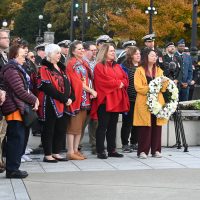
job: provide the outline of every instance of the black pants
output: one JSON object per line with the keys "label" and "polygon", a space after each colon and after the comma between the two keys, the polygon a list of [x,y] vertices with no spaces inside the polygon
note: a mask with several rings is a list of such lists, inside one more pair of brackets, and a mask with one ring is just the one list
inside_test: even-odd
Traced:
{"label": "black pants", "polygon": [[129,138],[131,132],[131,134],[130,143],[132,144],[136,144],[138,140],[137,137],[136,127],[133,126],[133,117],[135,102],[130,101],[130,109],[128,113],[127,114],[123,114],[122,119],[121,137],[122,145],[128,145],[129,143]]}
{"label": "black pants", "polygon": [[34,121],[31,127],[32,128],[32,132],[34,136],[34,133],[39,133],[39,135],[42,131],[42,127],[40,122],[38,119]]}
{"label": "black pants", "polygon": [[7,124],[8,122],[6,137],[7,137],[6,144],[6,170],[12,172],[12,171],[16,171],[19,169],[21,161],[21,157],[23,152],[24,147],[25,135],[25,128],[23,124],[23,122],[12,120],[14,121],[8,121]]}
{"label": "black pants", "polygon": [[64,114],[61,118],[57,118],[53,109],[52,105],[48,104],[47,106],[46,121],[43,122],[43,130],[41,136],[42,145],[44,150],[44,154],[47,155],[57,154],[61,152],[63,141],[66,140],[66,136],[67,120],[67,116]]}
{"label": "black pants", "polygon": [[106,106],[107,105],[103,104],[99,106],[97,114],[98,114],[98,126],[96,132],[96,143],[97,153],[103,153],[105,148],[104,145],[105,138],[106,136],[107,144],[107,150],[108,152],[112,152],[115,151],[116,145],[116,130],[117,126],[118,118],[119,113],[111,112],[106,112]]}
{"label": "black pants", "polygon": [[25,127],[27,128],[25,128],[25,132],[24,145],[22,155],[26,154],[25,153],[26,148],[28,143],[30,132],[30,128]]}

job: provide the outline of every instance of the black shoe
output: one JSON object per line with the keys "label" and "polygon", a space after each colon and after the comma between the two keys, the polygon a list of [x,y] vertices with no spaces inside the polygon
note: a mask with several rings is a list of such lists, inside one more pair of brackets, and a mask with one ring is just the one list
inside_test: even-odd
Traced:
{"label": "black shoe", "polygon": [[35,136],[36,136],[40,137],[41,135],[41,131],[35,130],[36,131],[32,131],[32,135]]}
{"label": "black shoe", "polygon": [[129,145],[123,145],[122,148],[123,153],[132,153],[133,151],[130,147]]}
{"label": "black shoe", "polygon": [[39,148],[33,149],[34,150],[30,153],[33,154],[43,154],[44,152],[43,153],[43,148],[37,147]]}
{"label": "black shoe", "polygon": [[124,155],[117,152],[109,152],[108,155],[108,157],[115,157],[120,158],[124,156]]}
{"label": "black shoe", "polygon": [[9,172],[8,170],[6,173],[6,178],[17,178],[15,179],[19,178],[18,179],[26,178],[28,175],[29,174],[25,171],[18,170],[18,171]]}
{"label": "black shoe", "polygon": [[63,161],[68,161],[68,159],[64,157],[65,158],[58,158],[53,156],[54,159],[58,161],[65,162]]}
{"label": "black shoe", "polygon": [[56,160],[50,160],[44,157],[43,160],[43,162],[52,163],[56,163],[59,162],[55,159]]}
{"label": "black shoe", "polygon": [[105,152],[103,153],[99,153],[97,154],[97,158],[102,159],[107,159],[108,158]]}
{"label": "black shoe", "polygon": [[138,145],[136,144],[131,144],[130,147],[131,150],[132,148],[132,151],[137,151],[138,149]]}

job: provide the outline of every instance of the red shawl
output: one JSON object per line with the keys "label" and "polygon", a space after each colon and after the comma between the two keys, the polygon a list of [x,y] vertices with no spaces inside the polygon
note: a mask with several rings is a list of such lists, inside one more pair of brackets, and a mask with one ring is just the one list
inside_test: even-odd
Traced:
{"label": "red shawl", "polygon": [[[51,69],[53,69],[53,65],[49,62],[47,61],[43,61],[46,65],[46,66],[44,65],[39,68],[37,84],[38,88],[40,88],[43,83],[47,83],[52,85],[55,89],[62,93],[64,93],[65,87],[63,78],[59,73],[54,70]],[[43,91],[39,90],[38,91],[37,95],[40,103],[38,110],[39,118],[43,121],[45,120],[46,106],[46,95]],[[59,100],[54,99],[50,97],[51,102],[54,108],[56,115],[58,118],[62,116],[63,116],[64,110],[65,108],[65,104],[60,102]],[[60,67],[62,73],[64,74],[65,73]]]}
{"label": "red shawl", "polygon": [[[76,65],[81,61],[79,61],[75,58],[72,58],[68,61],[66,69],[66,73],[69,77],[71,82],[71,85],[73,89],[75,97],[75,101],[69,106],[68,107],[68,114],[75,115],[81,108],[81,106],[83,98],[82,99],[83,91],[83,81],[80,73],[79,75],[75,69]],[[86,61],[82,60],[81,63],[82,66],[87,70],[86,79],[86,83],[88,86],[89,78],[89,77],[91,73],[88,65]],[[90,107],[90,97],[89,93],[86,94],[87,98],[85,103],[85,107]]]}
{"label": "red shawl", "polygon": [[[129,99],[127,93],[127,88],[129,84],[128,77],[126,74],[118,64],[114,64],[114,66],[112,62],[107,62],[105,65],[101,63],[99,63],[95,66],[94,71],[94,83],[95,89],[97,92],[97,98],[93,100],[92,108],[91,113],[91,118],[96,119],[97,119],[97,112],[99,105],[106,103],[106,111],[111,112],[125,112],[129,111]],[[123,82],[124,86],[121,90],[119,87],[121,82]]]}

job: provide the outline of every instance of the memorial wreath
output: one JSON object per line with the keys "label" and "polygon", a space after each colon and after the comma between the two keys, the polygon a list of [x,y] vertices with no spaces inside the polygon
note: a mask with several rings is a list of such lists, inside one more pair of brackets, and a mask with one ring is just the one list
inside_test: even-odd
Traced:
{"label": "memorial wreath", "polygon": [[[149,90],[147,94],[147,104],[150,112],[156,116],[158,118],[162,118],[169,119],[169,118],[175,111],[177,107],[178,103],[178,99],[179,93],[178,89],[176,85],[173,81],[168,78],[164,76],[163,76],[153,79],[149,84]],[[169,83],[167,87],[168,98],[168,102],[167,102],[162,106],[158,101],[158,95],[161,90],[163,86],[163,79],[165,79],[169,81]]]}

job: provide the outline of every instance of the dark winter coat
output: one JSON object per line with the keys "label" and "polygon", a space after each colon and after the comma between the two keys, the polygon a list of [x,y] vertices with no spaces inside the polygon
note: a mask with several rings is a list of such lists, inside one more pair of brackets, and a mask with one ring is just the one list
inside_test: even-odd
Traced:
{"label": "dark winter coat", "polygon": [[21,114],[24,114],[25,104],[26,103],[34,106],[36,101],[37,97],[33,95],[30,91],[27,90],[27,84],[23,74],[20,70],[17,64],[17,63],[12,60],[10,60],[2,69],[1,71],[4,83],[4,86],[6,90],[6,99],[3,105],[2,106],[2,111],[4,115],[7,115],[19,110]]}

